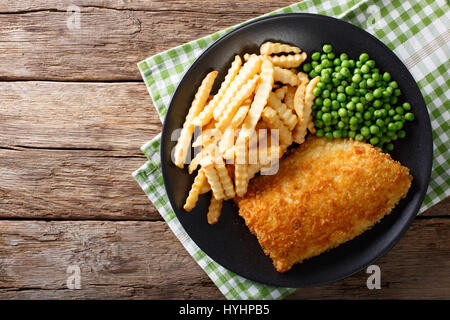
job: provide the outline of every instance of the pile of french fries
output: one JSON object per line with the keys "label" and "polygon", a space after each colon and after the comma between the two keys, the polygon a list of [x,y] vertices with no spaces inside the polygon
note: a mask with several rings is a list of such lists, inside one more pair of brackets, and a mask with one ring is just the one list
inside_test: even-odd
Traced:
{"label": "pile of french fries", "polygon": [[[307,131],[315,132],[311,114],[314,97],[312,92],[321,78],[309,79],[307,74],[296,70],[307,58],[307,54],[297,47],[281,43],[265,42],[260,47],[260,54],[244,54],[244,62],[240,56],[236,55],[216,95],[211,95],[211,91],[218,72],[214,71],[207,74],[200,85],[187,115],[176,144],[173,159],[176,166],[182,168],[190,160],[188,169],[191,174],[198,169],[198,171],[184,206],[185,211],[191,211],[196,205],[199,195],[211,191],[212,195],[207,217],[208,223],[213,224],[219,220],[223,200],[245,195],[249,181],[259,172],[283,156],[289,146],[294,142],[300,144],[304,142]],[[202,129],[192,144],[200,150],[192,160],[187,159],[196,128]]]}

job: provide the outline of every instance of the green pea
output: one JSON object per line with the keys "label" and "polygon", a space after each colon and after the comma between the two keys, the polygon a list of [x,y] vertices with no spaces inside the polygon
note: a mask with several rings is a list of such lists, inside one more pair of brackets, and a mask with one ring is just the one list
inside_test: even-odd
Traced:
{"label": "green pea", "polygon": [[383,104],[382,100],[378,99],[373,102],[373,106],[376,108],[380,108]]}
{"label": "green pea", "polygon": [[317,65],[314,69],[315,72],[319,74],[322,70],[322,66],[321,65]]}
{"label": "green pea", "polygon": [[345,89],[345,93],[348,95],[353,95],[355,92],[353,87],[351,86],[347,86]]}
{"label": "green pea", "polygon": [[346,100],[346,96],[345,94],[341,92],[341,94],[340,92],[337,96],[337,101],[342,102],[344,102]]}
{"label": "green pea", "polygon": [[339,129],[341,129],[345,128],[346,124],[345,125],[344,121],[338,121],[337,125]]}
{"label": "green pea", "polygon": [[331,60],[335,58],[335,54],[332,52],[331,52],[327,54],[328,59],[329,59]]}
{"label": "green pea", "polygon": [[319,65],[319,62],[317,61],[312,61],[311,64],[312,68],[314,68]]}
{"label": "green pea", "polygon": [[363,81],[359,82],[359,86],[361,89],[365,89],[367,86],[367,81],[365,80],[361,80]]}
{"label": "green pea", "polygon": [[362,79],[361,75],[359,74],[354,74],[352,77],[352,82],[357,83],[359,83]]}
{"label": "green pea", "polygon": [[364,74],[367,74],[370,70],[370,69],[367,65],[363,65],[361,68],[361,72]]}
{"label": "green pea", "polygon": [[393,88],[394,89],[398,88],[398,83],[395,81],[391,81],[389,84],[389,86]]}
{"label": "green pea", "polygon": [[369,129],[370,129],[371,134],[375,134],[379,133],[380,130],[378,126],[376,125],[371,125]]}
{"label": "green pea", "polygon": [[372,101],[374,97],[372,93],[370,92],[369,92],[365,94],[365,99],[370,102],[371,101]]}
{"label": "green pea", "polygon": [[395,110],[397,114],[402,115],[404,114],[404,110],[403,108],[399,106],[400,107],[396,107]]}
{"label": "green pea", "polygon": [[315,97],[316,95],[316,97],[320,95],[321,93],[321,89],[317,87],[315,89],[314,87],[313,93]]}
{"label": "green pea", "polygon": [[330,99],[329,98],[325,98],[323,101],[323,106],[326,107],[331,107],[332,103]]}
{"label": "green pea", "polygon": [[360,61],[357,61],[355,64],[357,68],[359,68],[364,64]]}
{"label": "green pea", "polygon": [[348,117],[347,116],[347,109],[343,108],[340,108],[338,111],[339,116],[342,118]]}
{"label": "green pea", "polygon": [[345,106],[347,110],[348,109],[350,111],[354,110],[356,106],[354,102],[352,101],[348,102]]}
{"label": "green pea", "polygon": [[389,81],[391,80],[391,76],[390,73],[386,72],[385,72],[382,77],[383,80],[388,82]]}
{"label": "green pea", "polygon": [[370,111],[366,111],[363,116],[365,120],[370,120],[372,117],[372,113]]}
{"label": "green pea", "polygon": [[333,131],[333,137],[336,138],[341,138],[342,136],[342,131],[340,130],[337,130]]}
{"label": "green pea", "polygon": [[368,127],[364,126],[360,129],[360,131],[362,135],[367,137],[368,136],[370,135],[370,131]]}
{"label": "green pea", "polygon": [[363,141],[364,138],[362,134],[356,134],[355,136],[355,140],[358,141]]}
{"label": "green pea", "polygon": [[327,55],[325,54],[321,54],[320,60],[322,60],[327,59]]}
{"label": "green pea", "polygon": [[361,61],[363,63],[369,60],[369,55],[366,53],[362,53],[359,57],[359,61]]}
{"label": "green pea", "polygon": [[396,123],[390,122],[387,127],[389,131],[395,131],[397,130],[397,126],[394,124]]}
{"label": "green pea", "polygon": [[350,72],[348,68],[347,67],[343,67],[340,71],[340,75],[341,74],[345,77],[346,77],[350,76]]}
{"label": "green pea", "polygon": [[396,129],[397,131],[402,129],[403,127],[403,122],[399,121],[397,121],[396,120],[395,125],[397,129]]}
{"label": "green pea", "polygon": [[351,64],[349,60],[344,60],[343,62],[342,60],[341,66],[346,68],[350,68],[351,66]]}
{"label": "green pea", "polygon": [[309,63],[307,63],[303,65],[303,71],[307,73],[309,73],[312,69],[312,65]]}
{"label": "green pea", "polygon": [[348,137],[351,138],[355,138],[356,134],[356,131],[352,130],[350,131],[348,131]]}
{"label": "green pea", "polygon": [[375,98],[379,98],[383,96],[382,95],[383,90],[380,88],[378,88],[374,90],[373,93],[373,94]]}
{"label": "green pea", "polygon": [[309,73],[309,77],[312,78],[314,78],[319,75],[313,70]]}
{"label": "green pea", "polygon": [[316,132],[316,136],[321,137],[325,136],[324,135],[324,131],[322,129],[318,129]]}
{"label": "green pea", "polygon": [[368,141],[373,145],[375,145],[379,143],[379,138],[377,137],[373,137]]}
{"label": "green pea", "polygon": [[332,140],[333,138],[333,134],[331,132],[327,132],[325,135],[325,138],[329,140]]}
{"label": "green pea", "polygon": [[323,122],[326,124],[332,123],[331,122],[332,118],[330,113],[323,113],[322,118]]}
{"label": "green pea", "polygon": [[337,111],[331,111],[331,116],[333,120],[337,120],[339,117],[339,115]]}
{"label": "green pea", "polygon": [[398,98],[395,96],[390,97],[390,100],[389,100],[391,104],[396,104],[398,102]]}
{"label": "green pea", "polygon": [[338,93],[342,93],[346,91],[345,90],[344,86],[341,85],[337,87],[336,90]]}
{"label": "green pea", "polygon": [[341,64],[341,60],[339,58],[335,58],[333,61],[333,63],[335,66],[339,66]]}
{"label": "green pea", "polygon": [[333,45],[328,44],[324,44],[322,48],[323,52],[327,53],[331,53],[333,49],[332,46]]}
{"label": "green pea", "polygon": [[376,125],[379,127],[384,127],[384,123],[385,124],[383,120],[381,119],[377,119],[376,121]]}
{"label": "green pea", "polygon": [[319,60],[321,55],[321,53],[319,52],[315,52],[311,55],[311,59],[314,60]]}
{"label": "green pea", "polygon": [[366,81],[368,87],[374,87],[375,85],[375,80],[372,78],[368,78]]}
{"label": "green pea", "polygon": [[397,89],[394,90],[394,96],[397,97],[401,95],[401,90],[397,88]]}
{"label": "green pea", "polygon": [[414,121],[415,117],[413,113],[409,112],[405,114],[405,119],[409,121]]}
{"label": "green pea", "polygon": [[371,69],[375,67],[375,61],[373,60],[369,60],[365,63],[370,69],[371,67]]}
{"label": "green pea", "polygon": [[381,78],[380,74],[378,73],[373,73],[372,75],[372,79],[375,81],[379,81]]}
{"label": "green pea", "polygon": [[[340,103],[336,100],[332,100],[332,109],[335,110],[339,109],[340,105]],[[334,99],[336,99],[336,93],[334,92],[333,91],[332,96],[334,93],[334,98],[333,97],[333,96],[330,98]]]}
{"label": "green pea", "polygon": [[360,102],[356,104],[356,109],[358,112],[362,112],[364,109],[364,107],[363,103]]}
{"label": "green pea", "polygon": [[322,106],[321,110],[325,113],[330,112],[330,107]]}
{"label": "green pea", "polygon": [[410,103],[406,102],[405,101],[402,105],[403,109],[407,111],[411,110],[411,106]]}
{"label": "green pea", "polygon": [[321,61],[321,64],[323,68],[326,68],[331,66],[333,64],[327,59],[325,59]]}
{"label": "green pea", "polygon": [[340,56],[341,61],[348,60],[348,54],[344,53],[343,52]]}

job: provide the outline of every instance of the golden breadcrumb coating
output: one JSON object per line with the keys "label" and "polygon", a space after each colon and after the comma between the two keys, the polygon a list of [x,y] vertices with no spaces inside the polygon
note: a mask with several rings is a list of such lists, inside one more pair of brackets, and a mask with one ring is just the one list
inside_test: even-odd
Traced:
{"label": "golden breadcrumb coating", "polygon": [[380,150],[368,144],[348,139],[340,139],[329,141],[324,138],[310,137],[305,143],[290,151],[286,157],[280,161],[279,171],[276,175],[258,176],[250,181],[246,195],[236,199],[239,209],[239,213],[244,219],[251,232],[256,235],[265,253],[270,256],[278,272],[288,271],[293,265],[337,246],[354,238],[370,228],[386,214],[390,213],[399,200],[406,196],[412,180],[409,170]]}

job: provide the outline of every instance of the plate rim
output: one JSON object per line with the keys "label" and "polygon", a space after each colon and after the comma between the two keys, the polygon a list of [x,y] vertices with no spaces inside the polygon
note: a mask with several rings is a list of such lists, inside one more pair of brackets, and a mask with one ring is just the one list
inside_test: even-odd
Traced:
{"label": "plate rim", "polygon": [[[420,192],[418,201],[411,211],[410,215],[400,230],[395,236],[380,252],[367,262],[359,263],[354,267],[339,278],[323,281],[310,282],[304,281],[301,286],[295,285],[295,288],[301,288],[325,285],[339,281],[349,277],[362,270],[386,254],[396,245],[406,232],[415,218],[426,195],[431,176],[434,150],[433,146],[432,127],[428,109],[423,96],[422,92],[418,86],[417,82],[403,62],[394,51],[390,49],[387,45],[375,36],[363,29],[347,21],[337,18],[320,14],[301,12],[294,13],[282,13],[269,15],[253,19],[240,25],[223,35],[206,47],[202,53],[198,56],[183,74],[172,96],[165,117],[164,115],[163,126],[161,134],[160,155],[161,165],[164,185],[169,201],[169,203],[178,219],[178,213],[174,206],[175,202],[173,195],[168,193],[165,185],[170,185],[166,166],[163,159],[166,157],[166,150],[164,147],[164,138],[168,133],[166,124],[169,118],[168,116],[173,109],[173,102],[187,76],[197,65],[200,59],[211,51],[213,47],[240,30],[257,23],[274,19],[278,19],[288,17],[311,17],[317,19],[334,20],[335,23],[342,23],[352,28],[362,31],[368,36],[392,53],[400,64],[408,71],[408,75],[412,78],[415,86],[415,90],[419,91],[421,101],[426,111],[426,126],[428,127],[427,134],[429,133],[427,148],[430,155],[426,158],[430,159],[426,165],[426,184]],[[218,262],[208,253],[205,252],[189,234],[180,220],[179,221],[183,229],[190,238],[210,259],[226,269],[236,274],[249,280],[272,286],[280,286],[280,284],[269,279],[262,280],[255,278],[251,275],[243,275],[236,271],[233,266],[225,266]]]}

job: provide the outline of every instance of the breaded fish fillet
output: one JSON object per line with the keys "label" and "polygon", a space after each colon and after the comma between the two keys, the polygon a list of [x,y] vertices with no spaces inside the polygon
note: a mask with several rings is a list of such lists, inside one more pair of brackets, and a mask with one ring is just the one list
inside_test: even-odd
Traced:
{"label": "breaded fish fillet", "polygon": [[409,169],[394,160],[388,155],[368,144],[348,139],[340,139],[329,141],[323,138],[310,137],[304,144],[290,151],[286,158],[281,160],[278,174],[255,177],[249,184],[247,193],[236,201],[239,207],[239,213],[244,219],[251,232],[256,235],[265,253],[270,256],[277,271],[282,272],[288,271],[293,265],[337,246],[356,237],[371,227],[394,208],[401,198],[406,196],[412,180]]}

